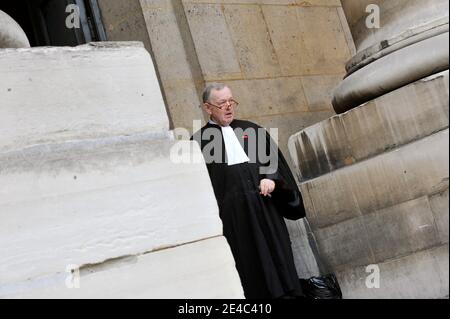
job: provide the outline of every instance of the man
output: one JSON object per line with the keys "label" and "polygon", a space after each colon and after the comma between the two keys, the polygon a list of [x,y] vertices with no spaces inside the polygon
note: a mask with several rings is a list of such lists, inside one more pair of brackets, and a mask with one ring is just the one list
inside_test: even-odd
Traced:
{"label": "man", "polygon": [[231,248],[241,280],[246,298],[280,298],[299,297],[303,295],[294,264],[289,235],[283,217],[297,219],[305,216],[302,199],[295,182],[283,156],[267,132],[256,124],[235,119],[235,110],[238,104],[235,100],[229,87],[222,84],[212,84],[205,88],[203,95],[203,107],[210,117],[208,124],[192,136],[201,146],[218,204],[220,216],[223,223],[223,232]]}

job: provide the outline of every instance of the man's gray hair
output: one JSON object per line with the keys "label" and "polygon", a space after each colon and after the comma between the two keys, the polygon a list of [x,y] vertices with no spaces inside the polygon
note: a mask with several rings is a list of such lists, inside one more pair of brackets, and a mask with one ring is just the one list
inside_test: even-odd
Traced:
{"label": "man's gray hair", "polygon": [[228,86],[222,83],[213,83],[208,85],[207,85],[202,94],[202,97],[203,103],[206,103],[210,101],[211,94],[213,90],[221,90],[227,87]]}

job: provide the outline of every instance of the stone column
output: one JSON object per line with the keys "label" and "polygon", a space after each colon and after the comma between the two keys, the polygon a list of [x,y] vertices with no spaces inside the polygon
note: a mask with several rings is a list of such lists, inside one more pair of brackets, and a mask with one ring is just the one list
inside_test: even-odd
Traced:
{"label": "stone column", "polygon": [[[333,105],[336,112],[341,113],[422,78],[448,69],[448,1],[440,0],[401,0],[391,1],[381,0],[375,1],[343,0],[342,4],[352,32],[357,50],[357,54],[346,64],[347,76],[335,91]],[[379,12],[379,27],[369,21],[372,16],[376,17]]]}
{"label": "stone column", "polygon": [[[357,53],[347,64],[347,75],[334,92],[333,105],[338,115],[299,132],[290,138],[289,145],[308,211],[308,216],[321,252],[325,260],[337,274],[346,298],[449,298],[448,248],[449,232],[448,178],[449,174],[448,137],[449,112],[448,96],[448,2],[439,0],[425,1],[402,0],[392,1],[361,1],[343,0],[342,4],[355,42]],[[376,4],[380,12],[380,29],[367,29],[366,19],[371,13],[365,12],[368,4]]]}
{"label": "stone column", "polygon": [[18,23],[14,20],[8,15],[4,12],[0,10],[0,48],[24,48],[31,47],[27,37],[25,33]]}

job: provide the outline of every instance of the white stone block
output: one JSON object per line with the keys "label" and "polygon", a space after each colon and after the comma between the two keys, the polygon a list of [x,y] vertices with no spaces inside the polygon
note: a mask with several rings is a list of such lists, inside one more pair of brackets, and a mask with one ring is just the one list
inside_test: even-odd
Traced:
{"label": "white stone block", "polygon": [[150,253],[126,258],[99,265],[83,268],[78,272],[79,276],[71,277],[69,272],[8,286],[0,287],[0,297],[7,298],[32,298],[45,299],[49,298],[66,299],[77,298],[90,299],[109,298],[158,299],[244,299],[242,287],[229,246],[224,237],[217,237],[194,243]]}
{"label": "white stone block", "polygon": [[[100,263],[108,259],[137,254],[221,235],[222,227],[209,176],[203,161],[197,164],[175,164],[170,157],[170,151],[175,142],[164,140],[153,140],[148,136],[107,140],[98,140],[39,146],[23,151],[0,154],[0,257],[0,285],[36,277],[63,272],[68,264],[86,265]],[[191,148],[190,154],[202,159],[200,150],[196,142],[180,142]]]}
{"label": "white stone block", "polygon": [[15,149],[36,144],[60,142],[70,140],[136,134],[150,132],[166,132],[170,127],[165,107],[151,57],[141,44],[134,42],[117,43],[112,42],[90,44],[72,48],[64,47],[50,48],[12,49],[0,50],[0,151]]}

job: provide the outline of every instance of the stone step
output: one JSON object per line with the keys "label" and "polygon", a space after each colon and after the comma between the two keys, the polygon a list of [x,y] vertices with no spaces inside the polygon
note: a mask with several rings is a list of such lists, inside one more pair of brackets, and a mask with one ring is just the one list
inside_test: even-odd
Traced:
{"label": "stone step", "polygon": [[418,80],[449,69],[449,48],[447,44],[449,40],[449,33],[446,32],[416,43],[394,52],[375,61],[363,68],[353,73],[343,80],[339,86],[335,89],[332,103],[335,111],[339,114],[349,110]]}
{"label": "stone step", "polygon": [[185,245],[141,255],[133,256],[112,262],[99,265],[82,267],[78,273],[80,277],[73,277],[67,272],[22,283],[4,286],[0,286],[0,297],[6,298],[69,299],[75,298],[90,299],[144,299],[225,299],[244,298],[243,292],[240,281],[229,246],[224,237],[217,237]]}
{"label": "stone step", "polygon": [[[448,245],[443,245],[413,254],[368,267],[365,266],[352,268],[348,268],[338,272],[337,276],[345,299],[439,299],[444,298],[448,299],[449,295],[449,260],[448,253],[449,249]],[[377,266],[379,271],[379,288],[371,286],[374,282],[375,275],[374,266]],[[369,283],[369,288],[366,284],[367,280]]]}
{"label": "stone step", "polygon": [[340,169],[305,182],[300,185],[309,220],[313,228],[323,228],[340,222],[421,197],[439,192],[448,187],[449,167],[448,140],[449,141],[448,129],[447,129],[420,140],[362,162]]}
{"label": "stone step", "polygon": [[150,55],[139,42],[107,42],[90,44],[71,48],[67,47],[19,49],[10,49],[0,50],[0,151],[18,149],[35,144],[54,143],[78,139],[88,139],[121,135],[129,135],[153,132],[168,132],[169,122],[161,92]]}
{"label": "stone step", "polygon": [[[428,24],[433,21],[437,21],[449,17],[449,3],[445,0],[396,0],[395,2],[382,0],[342,0],[341,2],[358,51],[358,53],[380,42],[400,37]],[[371,18],[377,18],[377,12],[381,28],[370,28],[367,24],[368,20],[375,22]]]}
{"label": "stone step", "polygon": [[316,124],[292,136],[289,140],[289,150],[294,163],[295,171],[300,181],[311,179],[348,165],[353,164],[424,137],[446,128],[449,124],[448,91],[449,87],[448,83],[449,71],[441,73],[406,86],[343,114],[335,116],[329,119]]}
{"label": "stone step", "polygon": [[449,31],[449,20],[448,16],[441,19],[432,21],[424,25],[421,25],[413,29],[406,30],[404,33],[394,38],[388,40],[384,39],[380,42],[358,53],[346,64],[347,76],[351,74],[373,62],[394,52],[416,43],[432,37]]}
{"label": "stone step", "polygon": [[172,151],[175,143],[167,140],[153,140],[147,136],[107,140],[82,141],[51,145],[42,145],[29,149],[0,154],[0,213],[2,222],[0,226],[0,285],[61,272],[69,264],[83,265],[100,263],[106,260],[127,255],[132,255],[221,235],[222,227],[211,183],[198,145],[194,142],[179,142],[185,147],[183,153],[194,156],[200,161],[196,163],[177,164]]}
{"label": "stone step", "polygon": [[[322,256],[333,269],[337,270],[364,265],[380,263],[403,256],[409,255],[422,250],[448,243],[448,220],[448,189],[438,196],[447,201],[447,207],[433,207],[432,203],[438,201],[435,195],[422,197],[341,222],[328,227],[316,230],[315,234]],[[447,220],[445,225],[445,216]]]}

